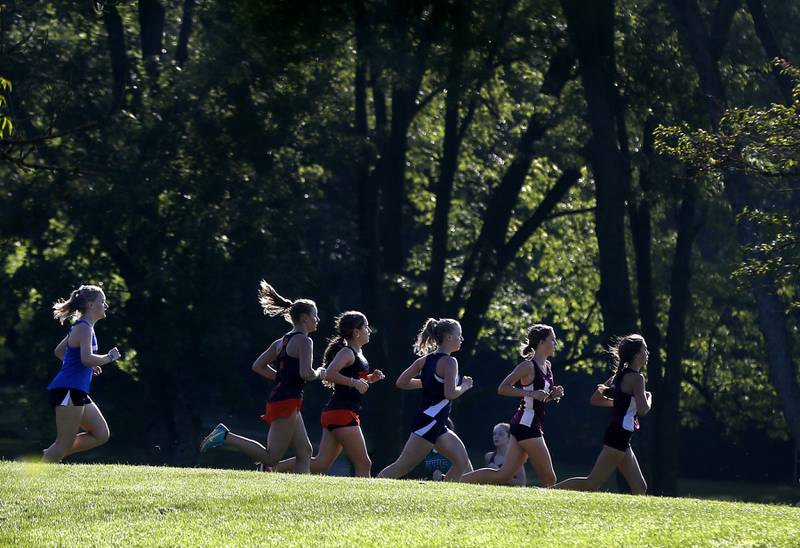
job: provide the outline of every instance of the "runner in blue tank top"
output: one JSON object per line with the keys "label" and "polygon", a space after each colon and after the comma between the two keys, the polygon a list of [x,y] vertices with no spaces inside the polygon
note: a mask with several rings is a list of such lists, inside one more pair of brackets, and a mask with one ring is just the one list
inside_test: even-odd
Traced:
{"label": "runner in blue tank top", "polygon": [[591,399],[592,406],[613,407],[611,420],[604,437],[604,446],[589,476],[572,478],[556,484],[556,488],[586,491],[594,491],[600,488],[613,472],[617,468],[628,482],[632,494],[646,494],[647,486],[635,455],[630,445],[631,436],[638,427],[638,417],[645,415],[650,411],[652,403],[652,395],[645,390],[645,381],[641,371],[647,365],[648,351],[644,338],[639,335],[633,334],[621,338],[609,351],[616,366],[615,375],[608,381],[598,386]]}
{"label": "runner in blue tank top", "polygon": [[[317,455],[311,461],[311,473],[318,474],[326,473],[343,450],[352,463],[354,475],[358,477],[369,477],[371,473],[371,462],[361,428],[360,415],[362,398],[372,383],[382,380],[384,376],[380,369],[371,370],[363,352],[363,346],[369,343],[371,330],[366,316],[359,311],[348,311],[337,316],[335,325],[336,335],[330,339],[324,354],[323,363],[326,367],[326,378],[324,385],[334,390],[321,415],[322,435]],[[275,471],[294,471],[296,459],[292,458],[280,462]]]}
{"label": "runner in blue tank top", "polygon": [[62,361],[62,367],[48,387],[51,403],[55,411],[57,431],[57,437],[54,443],[43,451],[44,461],[59,462],[68,455],[88,450],[106,443],[109,438],[109,430],[105,419],[97,406],[89,396],[92,377],[102,372],[102,366],[119,359],[120,354],[116,346],[104,355],[97,354],[98,345],[94,330],[96,322],[106,317],[108,307],[104,293],[99,286],[83,285],[71,293],[69,299],[56,302],[53,307],[54,315],[62,324],[67,320],[76,320],[66,337],[57,345],[54,355]]}
{"label": "runner in blue tank top", "polygon": [[519,398],[519,405],[510,422],[510,438],[505,460],[503,465],[497,469],[487,467],[465,475],[462,481],[477,483],[509,484],[527,458],[536,472],[542,487],[551,487],[557,482],[552,461],[543,433],[546,402],[559,399],[565,395],[563,387],[555,384],[549,358],[555,353],[556,341],[555,332],[551,326],[543,324],[535,324],[529,328],[527,338],[522,347],[521,354],[525,359],[502,381],[498,388],[498,395]]}
{"label": "runner in blue tank top", "polygon": [[[308,334],[316,331],[319,320],[316,304],[308,299],[289,300],[279,295],[271,285],[262,279],[259,291],[259,301],[265,314],[272,316],[281,316],[293,326],[292,330],[283,337],[274,341],[256,360],[251,367],[254,373],[278,383],[269,396],[265,414],[260,417],[269,424],[266,447],[257,441],[233,433],[221,422],[205,437],[200,446],[201,454],[214,447],[225,445],[236,449],[257,462],[265,469],[275,466],[291,444],[296,456],[296,472],[309,473],[312,449],[301,413],[302,391],[304,383],[322,378],[324,368],[312,368],[313,354],[313,343]],[[278,370],[274,369],[271,364],[277,364]]]}
{"label": "runner in blue tank top", "polygon": [[462,341],[461,326],[456,320],[450,319],[437,320],[430,318],[425,323],[418,336],[414,346],[415,353],[420,356],[412,365],[401,374],[396,383],[399,388],[408,390],[419,389],[423,391],[422,404],[412,424],[412,432],[398,459],[379,473],[377,477],[394,478],[403,477],[419,464],[434,447],[441,454],[451,462],[452,466],[445,477],[445,481],[459,481],[464,473],[473,469],[463,443],[457,435],[446,427],[451,408],[451,401],[461,396],[473,386],[473,378],[466,376],[459,380],[458,363],[450,354],[460,349]]}

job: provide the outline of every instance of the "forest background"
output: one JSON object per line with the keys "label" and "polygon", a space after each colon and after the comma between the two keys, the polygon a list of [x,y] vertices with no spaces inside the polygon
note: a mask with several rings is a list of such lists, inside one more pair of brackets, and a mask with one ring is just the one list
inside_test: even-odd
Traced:
{"label": "forest background", "polygon": [[[496,396],[496,386],[515,364],[527,326],[540,321],[554,325],[560,344],[552,366],[567,396],[548,410],[546,437],[556,463],[588,469],[597,453],[607,415],[587,405],[593,387],[610,375],[603,349],[615,335],[641,331],[651,350],[647,375],[655,406],[634,443],[654,493],[677,494],[680,477],[796,484],[800,419],[798,247],[800,109],[795,66],[800,58],[800,3],[753,0],[369,1],[332,2],[133,0],[100,2],[0,2],[0,457],[39,452],[55,435],[45,387],[59,366],[51,351],[65,332],[52,317],[51,304],[81,283],[103,283],[112,309],[97,331],[103,349],[117,344],[125,357],[93,382],[93,394],[110,423],[112,441],[85,459],[189,466],[210,463],[197,455],[198,440],[219,418],[238,430],[264,436],[259,416],[270,386],[249,372],[253,359],[289,326],[263,316],[255,298],[258,282],[264,277],[286,296],[314,298],[323,320],[314,341],[318,357],[339,311],[362,309],[377,330],[365,353],[389,378],[369,389],[362,417],[368,446],[377,470],[398,454],[419,395],[396,390],[392,381],[412,361],[411,341],[426,317],[458,317],[465,332],[459,368],[476,379],[476,388],[455,404],[455,427],[476,459],[491,447],[490,427],[511,417],[517,401]],[[304,414],[313,441],[327,390],[315,383],[306,387]],[[218,458],[214,465],[251,466],[232,455]]]}

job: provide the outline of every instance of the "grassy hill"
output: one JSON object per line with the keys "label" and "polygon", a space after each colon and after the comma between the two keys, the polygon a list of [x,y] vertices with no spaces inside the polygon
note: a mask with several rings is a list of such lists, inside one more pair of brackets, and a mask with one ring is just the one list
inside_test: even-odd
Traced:
{"label": "grassy hill", "polygon": [[749,545],[796,546],[800,543],[800,508],[718,501],[578,493],[522,488],[459,485],[411,481],[366,480],[204,469],[185,469],[111,465],[53,465],[0,462],[0,546],[78,545],[259,545],[474,545],[478,546],[565,545]]}

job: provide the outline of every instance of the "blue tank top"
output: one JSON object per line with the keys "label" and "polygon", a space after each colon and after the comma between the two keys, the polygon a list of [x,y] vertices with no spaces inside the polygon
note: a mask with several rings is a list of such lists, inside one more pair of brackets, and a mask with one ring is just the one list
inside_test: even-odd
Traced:
{"label": "blue tank top", "polygon": [[[420,412],[431,417],[440,417],[444,420],[449,416],[451,405],[451,401],[445,398],[444,391],[444,378],[440,377],[436,374],[436,367],[439,359],[447,355],[443,353],[434,353],[427,356],[420,374],[420,378],[422,382],[422,402]],[[455,383],[460,384],[460,379],[457,379]]]}
{"label": "blue tank top", "polygon": [[[84,365],[81,360],[81,355],[80,346],[74,347],[67,344],[61,369],[53,380],[48,386],[48,390],[63,388],[75,389],[80,390],[88,394],[92,378],[93,367]],[[92,352],[96,354],[98,347],[97,339],[92,328]],[[76,324],[85,323],[91,327],[91,326],[86,320],[78,320],[70,329],[69,334]]]}

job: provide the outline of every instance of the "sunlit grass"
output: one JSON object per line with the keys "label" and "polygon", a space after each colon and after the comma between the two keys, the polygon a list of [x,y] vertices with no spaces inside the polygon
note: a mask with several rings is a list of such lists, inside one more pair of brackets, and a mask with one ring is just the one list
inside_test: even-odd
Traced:
{"label": "sunlit grass", "polygon": [[786,506],[602,494],[587,494],[544,490],[406,481],[366,480],[204,469],[186,469],[109,465],[52,465],[0,462],[0,545],[223,545],[285,544],[298,545],[474,545],[478,546],[615,545],[748,545],[797,546],[800,541],[800,509]]}

